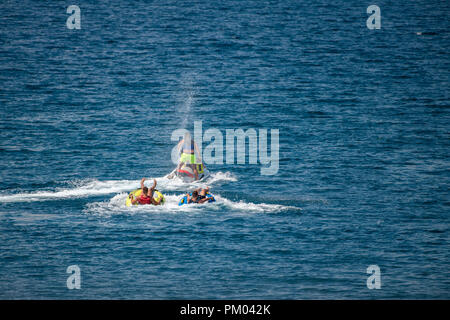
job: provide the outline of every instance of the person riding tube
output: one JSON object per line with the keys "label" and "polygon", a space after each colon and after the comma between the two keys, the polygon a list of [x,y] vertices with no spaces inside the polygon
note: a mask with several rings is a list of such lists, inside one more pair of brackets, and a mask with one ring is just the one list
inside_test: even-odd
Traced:
{"label": "person riding tube", "polygon": [[[159,205],[163,203],[164,199],[163,195],[156,189],[157,182],[154,178],[153,184],[151,188],[147,188],[144,184],[144,183],[146,179],[142,178],[140,183],[142,192],[138,197],[133,196],[133,194],[130,194],[129,197],[133,205],[138,204],[142,205],[147,204]],[[153,193],[157,193],[157,197],[155,198]]]}
{"label": "person riding tube", "polygon": [[197,189],[192,192],[192,196],[191,194],[186,194],[187,199],[187,203],[195,203],[202,204],[210,200],[210,197],[207,197],[207,196],[209,192],[209,187],[203,188],[205,189],[199,188]]}

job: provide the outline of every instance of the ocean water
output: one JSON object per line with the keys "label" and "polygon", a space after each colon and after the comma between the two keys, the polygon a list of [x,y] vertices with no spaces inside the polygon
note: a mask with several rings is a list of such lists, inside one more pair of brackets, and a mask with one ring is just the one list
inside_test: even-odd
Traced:
{"label": "ocean water", "polygon": [[[381,30],[369,30],[366,26],[368,1],[213,1],[34,1],[1,1],[0,7],[0,299],[449,299],[450,119],[449,97],[450,5],[445,1],[376,1],[381,10]],[[194,121],[202,121],[203,130],[250,129],[279,130],[279,169],[276,175],[261,175],[261,164],[207,163],[211,176],[201,183],[187,184],[164,177],[173,170],[171,133],[178,128],[193,129]],[[129,208],[123,205],[128,192],[138,187],[141,177],[156,178],[168,202],[162,207],[142,206]],[[186,191],[208,184],[218,201],[213,204],[178,207],[177,203]],[[81,10],[81,30],[66,28],[68,4],[77,4]],[[379,265],[382,289],[370,289],[366,286],[368,265]],[[81,289],[68,290],[66,283],[69,265],[80,266]]]}

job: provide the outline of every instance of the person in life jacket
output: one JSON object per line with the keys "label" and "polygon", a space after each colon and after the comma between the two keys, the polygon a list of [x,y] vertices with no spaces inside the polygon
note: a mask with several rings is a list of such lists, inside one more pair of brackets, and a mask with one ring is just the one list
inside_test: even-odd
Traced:
{"label": "person in life jacket", "polygon": [[162,204],[162,202],[164,198],[160,196],[155,199],[153,195],[155,191],[157,192],[156,188],[155,190],[157,183],[155,178],[153,181],[153,186],[150,188],[146,188],[148,187],[144,186],[145,178],[142,178],[140,183],[142,191],[141,195],[135,198],[131,195],[130,196],[131,202],[133,205],[137,203],[142,204],[140,205],[149,204],[158,205]]}
{"label": "person in life jacket", "polygon": [[199,188],[195,190],[192,192],[192,196],[189,194],[185,195],[187,196],[187,203],[197,203],[201,204],[206,202],[210,199],[206,196],[209,192],[209,187],[205,187],[207,188]]}
{"label": "person in life jacket", "polygon": [[183,139],[178,143],[177,147],[179,152],[181,152],[180,160],[177,169],[177,171],[185,164],[192,168],[193,172],[194,172],[195,180],[198,180],[198,172],[196,164],[202,164],[201,158],[198,147],[194,140],[191,137],[190,133],[186,132]]}

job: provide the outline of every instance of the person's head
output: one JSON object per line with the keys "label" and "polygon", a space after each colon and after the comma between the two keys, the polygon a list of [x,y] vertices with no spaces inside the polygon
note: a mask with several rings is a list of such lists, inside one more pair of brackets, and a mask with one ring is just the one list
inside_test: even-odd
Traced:
{"label": "person's head", "polygon": [[146,195],[148,194],[148,188],[144,186],[143,189],[143,194]]}
{"label": "person's head", "polygon": [[189,131],[186,131],[184,135],[184,141],[191,141],[191,136]]}
{"label": "person's head", "polygon": [[197,198],[198,196],[198,191],[196,190],[192,192],[192,198]]}

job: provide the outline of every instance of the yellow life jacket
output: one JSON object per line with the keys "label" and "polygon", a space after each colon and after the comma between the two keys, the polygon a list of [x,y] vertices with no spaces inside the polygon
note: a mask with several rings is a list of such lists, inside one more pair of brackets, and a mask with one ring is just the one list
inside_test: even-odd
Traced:
{"label": "yellow life jacket", "polygon": [[[133,205],[130,198],[130,195],[132,195],[134,199],[135,198],[139,197],[142,193],[142,189],[139,189],[132,191],[129,195],[126,200],[126,206],[131,206]],[[153,198],[157,201],[159,201],[161,198],[160,204],[163,204],[165,201],[164,195],[159,191],[155,189],[153,193]],[[139,205],[138,201],[137,203],[133,204],[135,205]]]}

